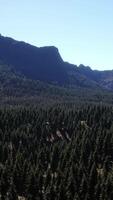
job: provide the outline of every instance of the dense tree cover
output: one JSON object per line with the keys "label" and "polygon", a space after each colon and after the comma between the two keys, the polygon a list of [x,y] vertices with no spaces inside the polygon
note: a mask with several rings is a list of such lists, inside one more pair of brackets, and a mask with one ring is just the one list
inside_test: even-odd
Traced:
{"label": "dense tree cover", "polygon": [[82,103],[86,102],[94,103],[92,102],[98,103],[102,103],[113,104],[113,94],[112,92],[100,89],[95,89],[93,90],[89,88],[75,87],[70,86],[66,87],[60,87],[54,84],[54,85],[41,82],[41,81],[32,80],[27,78],[23,75],[19,73],[16,72],[11,66],[5,65],[1,62],[0,65],[0,105],[30,105],[42,104],[44,105],[48,103],[49,105],[59,103],[73,103],[75,102],[79,104]]}
{"label": "dense tree cover", "polygon": [[20,199],[37,200],[113,200],[113,109],[111,106],[93,105],[85,105],[81,107],[75,105],[69,106],[65,105],[58,105],[44,108],[34,107],[21,107],[19,106],[11,108],[1,108],[0,111],[0,198],[3,199],[13,200]]}

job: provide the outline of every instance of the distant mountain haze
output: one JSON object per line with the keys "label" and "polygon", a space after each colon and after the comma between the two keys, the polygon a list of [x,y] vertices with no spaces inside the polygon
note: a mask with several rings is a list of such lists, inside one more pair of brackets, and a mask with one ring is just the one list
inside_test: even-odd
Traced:
{"label": "distant mountain haze", "polygon": [[81,64],[78,68],[77,66],[63,61],[61,57],[57,48],[53,46],[47,47],[41,47],[39,48],[21,41],[17,41],[13,39],[8,37],[4,37],[0,35],[0,61],[5,64],[12,67],[15,71],[19,72],[27,78],[29,78],[33,80],[37,80],[48,83],[52,84],[56,84],[62,86],[71,87],[80,86],[78,87],[95,88],[103,88],[111,90],[113,90],[113,70],[105,71],[101,71],[93,70],[89,67],[85,67],[85,66]]}

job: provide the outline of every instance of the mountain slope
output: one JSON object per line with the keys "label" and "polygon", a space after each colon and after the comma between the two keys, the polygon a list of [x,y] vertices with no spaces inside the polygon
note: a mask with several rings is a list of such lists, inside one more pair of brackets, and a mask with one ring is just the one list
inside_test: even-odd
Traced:
{"label": "mountain slope", "polygon": [[103,71],[93,70],[89,67],[85,67],[84,65],[80,65],[79,67],[79,71],[82,75],[83,74],[88,78],[89,78],[94,81],[98,83],[99,86],[100,84],[100,87],[113,90],[113,70],[107,70]]}
{"label": "mountain slope", "polygon": [[0,64],[0,106],[7,105],[39,105],[44,106],[56,104],[62,104],[71,105],[75,104],[79,106],[81,104],[87,104],[88,102],[93,103],[103,103],[112,104],[113,102],[113,95],[110,91],[104,90],[100,88],[95,88],[93,89],[89,87],[90,88],[76,86],[72,87],[64,87],[57,85],[49,84],[38,80],[34,80],[30,79],[19,73],[10,66],[6,65]]}
{"label": "mountain slope", "polygon": [[68,79],[67,75],[63,67],[63,62],[62,58],[61,58],[57,48],[53,47],[46,47],[38,48],[36,47],[23,42],[19,42],[10,38],[1,36],[0,39],[0,60],[9,65],[12,65],[15,69],[23,74],[29,78],[42,81],[58,83],[60,84],[67,81]]}
{"label": "mountain slope", "polygon": [[17,41],[11,38],[0,36],[0,60],[2,64],[7,64],[5,65],[11,66],[12,69],[24,76],[28,79],[34,80],[38,80],[44,82],[60,86],[75,88],[74,87],[88,88],[97,89],[102,88],[106,89],[113,90],[113,71],[101,71],[93,70],[89,67],[85,67],[84,65],[77,66],[69,63],[64,62],[60,55],[58,50],[57,48],[52,46],[50,47],[43,47],[39,48],[26,43]]}

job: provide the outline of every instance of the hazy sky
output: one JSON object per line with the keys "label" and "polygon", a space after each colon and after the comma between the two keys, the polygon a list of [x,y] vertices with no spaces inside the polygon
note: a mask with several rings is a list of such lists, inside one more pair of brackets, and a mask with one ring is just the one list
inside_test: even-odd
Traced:
{"label": "hazy sky", "polygon": [[60,52],[63,59],[77,65],[81,63],[91,66],[94,69],[113,69],[113,0],[0,0],[0,33],[5,36],[9,36],[19,40],[23,40],[39,47],[53,45],[59,48],[59,52]]}

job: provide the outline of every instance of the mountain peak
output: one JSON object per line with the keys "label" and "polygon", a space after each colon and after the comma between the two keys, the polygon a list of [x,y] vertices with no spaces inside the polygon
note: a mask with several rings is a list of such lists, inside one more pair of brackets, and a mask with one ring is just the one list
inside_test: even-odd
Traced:
{"label": "mountain peak", "polygon": [[80,64],[79,67],[80,69],[92,71],[91,67],[83,65],[84,64]]}

